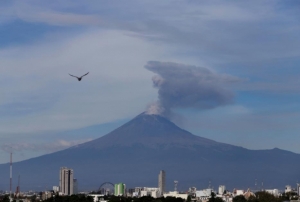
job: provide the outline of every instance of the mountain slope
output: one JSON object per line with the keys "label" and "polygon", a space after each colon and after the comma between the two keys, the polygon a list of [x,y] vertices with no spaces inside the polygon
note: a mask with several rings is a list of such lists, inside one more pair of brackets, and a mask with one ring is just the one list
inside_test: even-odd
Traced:
{"label": "mountain slope", "polygon": [[137,117],[108,134],[91,142],[79,146],[82,147],[87,147],[102,148],[109,147],[114,145],[125,146],[131,146],[134,144],[140,144],[144,146],[149,147],[156,145],[173,144],[180,146],[184,146],[199,145],[205,146],[221,144],[214,141],[191,134],[191,133],[180,128],[173,123],[162,117],[157,115],[149,115],[142,113]]}
{"label": "mountain slope", "polygon": [[[235,187],[242,188],[254,187],[255,180],[264,181],[265,187],[274,188],[272,187],[282,188],[287,184],[295,184],[300,176],[299,172],[300,166],[300,155],[279,149],[265,150],[250,150],[196,136],[180,128],[173,123],[158,115],[148,115],[143,113],[122,126],[102,137],[92,141],[72,147],[68,149],[39,157],[20,162],[14,164],[14,173],[20,173],[21,175],[23,189],[29,189],[42,190],[58,184],[58,172],[60,167],[66,166],[74,169],[75,176],[79,182],[79,189],[98,189],[101,183],[108,181],[113,183],[122,182],[126,183],[127,187],[142,186],[157,186],[157,177],[159,170],[164,169],[167,174],[167,188],[171,189],[174,180],[179,180],[179,190],[184,190],[191,186],[195,186],[199,189],[207,187],[209,180],[216,187],[220,184],[224,184],[230,189]],[[7,179],[0,181],[0,189],[7,189],[9,180],[9,164],[1,164],[0,169],[0,179]]]}

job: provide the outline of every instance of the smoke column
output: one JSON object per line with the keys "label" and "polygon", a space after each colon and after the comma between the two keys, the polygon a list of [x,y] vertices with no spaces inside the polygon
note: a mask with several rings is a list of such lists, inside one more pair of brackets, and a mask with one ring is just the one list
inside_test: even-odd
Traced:
{"label": "smoke column", "polygon": [[150,61],[145,66],[145,68],[155,73],[152,79],[154,87],[158,89],[158,101],[149,105],[146,113],[151,114],[159,114],[169,118],[172,114],[172,109],[179,108],[189,108],[197,110],[210,109],[215,108],[219,106],[231,104],[234,100],[234,93],[224,87],[229,84],[239,82],[241,79],[225,74],[219,74],[203,67],[199,67],[175,63],[167,62]]}

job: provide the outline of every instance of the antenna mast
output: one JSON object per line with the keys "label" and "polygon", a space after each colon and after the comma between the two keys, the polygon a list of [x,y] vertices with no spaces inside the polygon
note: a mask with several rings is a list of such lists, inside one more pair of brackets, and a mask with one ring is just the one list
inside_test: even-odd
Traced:
{"label": "antenna mast", "polygon": [[10,197],[13,197],[11,196],[12,194],[12,151],[10,154]]}
{"label": "antenna mast", "polygon": [[258,191],[257,186],[257,179],[255,179],[255,190]]}
{"label": "antenna mast", "polygon": [[15,196],[18,197],[19,197],[20,191],[20,175],[19,173],[18,180],[18,187],[17,185]]}
{"label": "antenna mast", "polygon": [[177,189],[178,181],[174,181],[174,190],[176,193]]}

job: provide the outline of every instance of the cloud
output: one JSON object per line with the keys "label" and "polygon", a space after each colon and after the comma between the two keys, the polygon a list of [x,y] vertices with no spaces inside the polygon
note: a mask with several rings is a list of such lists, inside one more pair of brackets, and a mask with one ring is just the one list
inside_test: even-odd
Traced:
{"label": "cloud", "polygon": [[[53,36],[44,41],[26,45],[7,47],[0,49],[0,79],[1,87],[0,110],[5,116],[0,116],[1,132],[3,136],[13,133],[24,133],[73,129],[113,121],[132,116],[143,110],[146,103],[155,98],[155,90],[151,88],[151,83],[148,79],[151,73],[141,68],[150,58],[158,58],[166,49],[153,45],[148,42],[132,36],[127,32],[97,30],[86,31],[82,33],[72,33],[67,36]],[[91,73],[80,83],[68,75],[68,73],[79,75],[88,71]]]}
{"label": "cloud", "polygon": [[4,18],[0,22],[5,23],[15,20],[20,20],[28,22],[37,23],[43,23],[56,26],[63,26],[82,25],[95,26],[103,24],[103,22],[99,16],[91,14],[82,14],[74,12],[62,11],[50,5],[46,4],[39,4],[38,2],[34,3],[30,2],[24,2],[19,1],[6,5],[4,8],[0,9],[1,13],[3,13]]}
{"label": "cloud", "polygon": [[0,147],[1,150],[7,152],[13,152],[13,153],[17,152],[17,153],[29,151],[42,152],[53,152],[65,149],[79,144],[87,142],[93,140],[89,138],[90,139],[85,139],[69,141],[65,140],[58,140],[54,142],[42,143],[18,143],[6,144],[2,144]]}
{"label": "cloud", "polygon": [[152,79],[154,87],[158,89],[158,96],[159,100],[148,108],[148,113],[153,114],[161,114],[166,116],[170,115],[172,109],[185,108],[190,108],[198,110],[209,109],[225,105],[232,104],[234,101],[234,93],[224,86],[241,81],[241,79],[225,74],[219,74],[203,67],[199,67],[168,62],[149,61],[145,66],[145,68],[157,74]]}
{"label": "cloud", "polygon": [[60,13],[51,11],[37,12],[20,12],[22,11],[18,12],[18,18],[28,22],[39,22],[46,23],[52,25],[62,26],[75,25],[100,25],[103,23],[99,18],[98,16],[92,15],[85,15],[69,13]]}

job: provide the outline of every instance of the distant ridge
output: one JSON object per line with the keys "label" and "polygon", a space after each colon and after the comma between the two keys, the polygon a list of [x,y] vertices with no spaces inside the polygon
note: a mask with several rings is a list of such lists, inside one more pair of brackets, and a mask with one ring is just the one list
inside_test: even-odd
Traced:
{"label": "distant ridge", "polygon": [[[20,173],[22,177],[22,189],[44,190],[58,184],[59,167],[66,166],[74,169],[74,175],[79,181],[79,190],[96,190],[104,182],[124,182],[128,188],[138,186],[157,186],[157,176],[160,170],[165,169],[167,176],[167,189],[172,189],[174,179],[179,181],[179,190],[186,190],[192,186],[202,189],[207,187],[210,180],[215,188],[222,183],[230,190],[234,188],[246,189],[250,188],[254,189],[255,179],[264,182],[264,188],[276,188],[283,189],[286,184],[295,185],[300,176],[300,155],[276,148],[271,150],[249,150],[244,148],[218,142],[194,135],[187,131],[180,128],[162,116],[142,113],[118,128],[104,136],[89,142],[78,145],[65,150],[19,162],[14,164],[14,173]],[[8,164],[1,164],[0,169],[0,189],[7,190],[9,179],[7,174],[9,170]]]}

